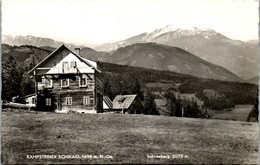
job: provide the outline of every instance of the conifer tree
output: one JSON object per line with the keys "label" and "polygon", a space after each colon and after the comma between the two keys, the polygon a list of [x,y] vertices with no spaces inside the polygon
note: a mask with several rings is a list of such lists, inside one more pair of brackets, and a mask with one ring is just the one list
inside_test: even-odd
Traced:
{"label": "conifer tree", "polygon": [[2,100],[5,101],[11,101],[11,98],[15,96],[21,96],[22,83],[23,75],[22,69],[18,67],[14,57],[13,56],[9,56],[7,60],[2,64]]}
{"label": "conifer tree", "polygon": [[137,94],[137,96],[142,102],[144,100],[144,96],[142,91],[141,90],[141,86],[138,81],[139,80],[135,79],[132,89],[132,93],[135,94]]}
{"label": "conifer tree", "polygon": [[111,87],[110,82],[109,84],[109,80],[105,79],[103,86],[104,84],[104,95],[108,96],[110,99],[113,99],[114,97]]}
{"label": "conifer tree", "polygon": [[149,91],[147,92],[146,93],[144,100],[144,114],[155,115],[159,115],[159,113],[157,109],[156,108],[156,103],[155,103],[153,94]]}

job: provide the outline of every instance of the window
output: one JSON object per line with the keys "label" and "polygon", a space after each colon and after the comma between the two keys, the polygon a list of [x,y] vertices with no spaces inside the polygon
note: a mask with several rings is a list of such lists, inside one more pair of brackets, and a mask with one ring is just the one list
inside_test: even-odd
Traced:
{"label": "window", "polygon": [[52,86],[52,79],[47,79],[49,78],[42,77],[42,84],[47,88],[51,88]]}
{"label": "window", "polygon": [[44,86],[45,84],[45,77],[43,75],[42,80],[41,84],[42,83]]}
{"label": "window", "polygon": [[69,71],[69,66],[68,62],[64,62],[63,61],[62,66],[63,73],[68,73]]}
{"label": "window", "polygon": [[90,103],[90,97],[88,96],[83,96],[83,105],[89,105]]}
{"label": "window", "polygon": [[51,106],[51,98],[46,98],[46,106]]}
{"label": "window", "polygon": [[69,87],[69,79],[68,78],[66,79],[62,79],[61,82],[61,87]]}
{"label": "window", "polygon": [[66,100],[65,104],[68,105],[72,105],[72,97],[66,97],[65,100],[66,98],[65,102]]}
{"label": "window", "polygon": [[119,104],[120,103],[123,103],[125,101],[126,97],[122,97],[118,99]]}
{"label": "window", "polygon": [[71,61],[70,64],[70,68],[76,68],[77,66],[76,65],[76,61]]}
{"label": "window", "polygon": [[45,86],[48,87],[52,87],[52,79],[46,79],[45,82]]}
{"label": "window", "polygon": [[87,85],[87,77],[83,76],[79,78],[79,83],[80,87],[86,87]]}
{"label": "window", "polygon": [[36,98],[32,98],[32,104],[35,104],[36,102]]}

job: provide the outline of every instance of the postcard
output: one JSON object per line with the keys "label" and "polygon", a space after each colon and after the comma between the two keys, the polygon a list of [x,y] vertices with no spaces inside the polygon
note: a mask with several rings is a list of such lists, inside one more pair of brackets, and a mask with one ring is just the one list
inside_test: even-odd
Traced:
{"label": "postcard", "polygon": [[1,4],[2,20],[2,38],[1,47],[2,77],[1,146],[1,164],[258,164],[258,137],[259,133],[258,122],[258,82],[259,78],[258,69],[259,58],[258,43],[259,2],[254,0],[90,0],[3,0]]}

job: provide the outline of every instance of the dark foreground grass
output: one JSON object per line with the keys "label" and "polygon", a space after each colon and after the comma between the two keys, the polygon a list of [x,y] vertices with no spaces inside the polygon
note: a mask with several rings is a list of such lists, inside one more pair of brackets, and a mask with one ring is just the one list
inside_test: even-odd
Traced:
{"label": "dark foreground grass", "polygon": [[[2,112],[2,164],[32,164],[67,163],[96,164],[100,163],[104,164],[140,163],[144,164],[149,163],[169,164],[176,163],[192,163],[196,164],[200,163],[213,164],[257,164],[258,146],[258,127],[257,123],[250,123],[234,121],[210,120],[180,118],[160,116],[100,114],[91,115],[83,114],[26,113],[20,112]],[[57,157],[53,159],[26,158],[28,155],[52,155]],[[63,159],[58,155],[73,155],[76,157]],[[161,158],[155,158],[155,156],[161,156]]]}

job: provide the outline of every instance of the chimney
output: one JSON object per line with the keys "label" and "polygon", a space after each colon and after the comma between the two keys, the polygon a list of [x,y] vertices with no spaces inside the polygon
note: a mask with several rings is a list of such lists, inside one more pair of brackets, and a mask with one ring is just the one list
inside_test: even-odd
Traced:
{"label": "chimney", "polygon": [[76,53],[79,55],[80,55],[80,48],[75,48]]}

